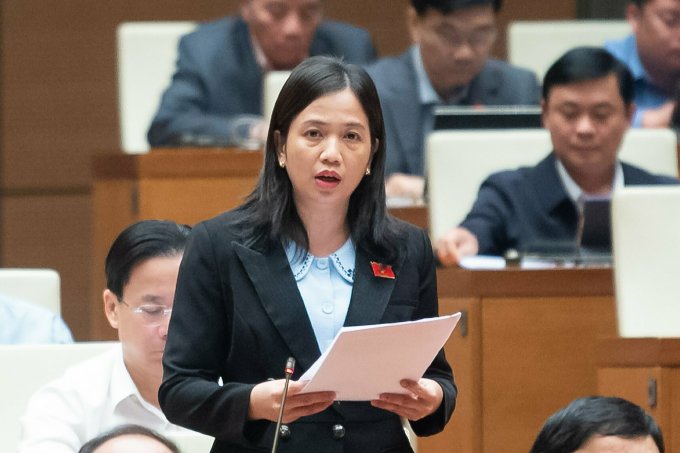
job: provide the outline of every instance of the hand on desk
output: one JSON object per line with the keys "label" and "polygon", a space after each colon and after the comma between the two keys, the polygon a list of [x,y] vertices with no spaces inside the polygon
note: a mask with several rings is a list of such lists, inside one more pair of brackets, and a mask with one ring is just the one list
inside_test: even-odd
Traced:
{"label": "hand on desk", "polygon": [[424,195],[424,188],[425,182],[422,176],[411,175],[402,173],[392,173],[386,180],[385,188],[387,197],[405,198],[409,198],[413,200],[421,200]]}
{"label": "hand on desk", "polygon": [[[335,392],[321,392],[298,394],[308,383],[297,381],[290,381],[288,388],[282,423],[290,423],[301,417],[311,415],[323,411],[333,403],[335,396]],[[256,385],[251,392],[248,415],[251,420],[265,419],[276,422],[278,417],[285,379],[264,382]]]}
{"label": "hand on desk", "polygon": [[437,240],[435,247],[437,257],[443,266],[452,266],[458,264],[462,257],[477,255],[479,247],[476,236],[466,229],[461,227],[457,227],[450,230]]}
{"label": "hand on desk", "polygon": [[401,383],[403,387],[411,392],[410,394],[384,394],[380,395],[380,399],[371,401],[371,405],[389,411],[413,421],[416,421],[431,414],[437,410],[441,404],[443,397],[443,391],[440,385],[435,381],[430,379],[422,378],[417,381],[403,380]]}

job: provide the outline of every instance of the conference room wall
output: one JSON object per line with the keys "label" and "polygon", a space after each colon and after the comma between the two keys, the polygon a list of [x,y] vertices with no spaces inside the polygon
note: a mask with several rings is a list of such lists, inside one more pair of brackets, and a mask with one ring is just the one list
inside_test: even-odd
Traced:
{"label": "conference room wall", "polygon": [[[63,314],[79,340],[111,338],[109,333],[93,332],[89,316],[100,316],[100,288],[91,288],[92,272],[102,272],[102,263],[91,263],[92,247],[91,188],[92,182],[91,159],[94,154],[119,152],[116,74],[115,33],[117,24],[127,21],[156,20],[208,20],[237,10],[240,0],[109,0],[2,0],[0,8],[0,266],[54,267],[62,276]],[[409,0],[325,0],[328,18],[353,22],[370,30],[381,55],[396,54],[405,49],[409,41],[403,12]],[[510,20],[553,19],[572,19],[576,13],[576,0],[549,2],[542,0],[507,0],[499,18],[501,31]],[[504,32],[500,32],[494,55],[503,57],[505,53]]]}

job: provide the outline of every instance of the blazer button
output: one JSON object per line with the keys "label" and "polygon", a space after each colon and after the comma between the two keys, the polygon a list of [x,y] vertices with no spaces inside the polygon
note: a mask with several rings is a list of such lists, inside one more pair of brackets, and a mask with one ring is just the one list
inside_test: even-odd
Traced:
{"label": "blazer button", "polygon": [[279,429],[279,435],[282,440],[287,440],[291,437],[292,433],[290,429],[287,424],[282,424]]}
{"label": "blazer button", "polygon": [[335,424],[332,428],[332,435],[334,439],[342,439],[345,435],[346,431],[343,425],[339,424]]}

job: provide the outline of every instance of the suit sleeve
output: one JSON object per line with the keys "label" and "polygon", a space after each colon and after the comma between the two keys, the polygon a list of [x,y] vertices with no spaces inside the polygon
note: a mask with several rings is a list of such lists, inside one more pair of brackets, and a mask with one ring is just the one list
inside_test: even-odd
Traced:
{"label": "suit sleeve", "polygon": [[205,78],[210,68],[203,68],[197,57],[202,51],[196,48],[202,42],[189,35],[182,38],[179,42],[177,68],[170,85],[161,98],[159,109],[148,131],[147,138],[151,146],[173,146],[209,140],[216,141],[220,144],[235,144],[237,124],[258,118],[254,115],[244,114],[221,115],[208,112],[208,91]]}
{"label": "suit sleeve", "polygon": [[216,250],[226,254],[224,240],[218,242],[221,246],[216,246],[208,230],[202,223],[193,230],[180,267],[168,337],[163,358],[164,371],[163,382],[159,391],[159,402],[168,419],[174,423],[209,435],[221,440],[246,445],[263,432],[265,425],[261,422],[249,422],[247,418],[250,393],[254,385],[236,382],[226,382],[219,386],[218,380],[227,364],[231,335],[232,301],[228,283],[223,281],[229,274],[225,261],[217,256]]}
{"label": "suit sleeve", "polygon": [[510,203],[501,186],[496,182],[493,176],[482,183],[476,200],[472,208],[460,226],[466,228],[476,236],[479,244],[479,254],[497,255],[504,252],[508,241],[505,227],[508,223]]}
{"label": "suit sleeve", "polygon": [[[432,414],[417,421],[410,421],[413,430],[419,436],[427,436],[441,432],[450,418],[455,408],[456,403],[457,391],[451,368],[446,359],[444,350],[441,349],[425,373],[424,377],[436,381],[443,389],[443,399],[439,408]],[[418,267],[422,271],[419,291],[420,299],[418,309],[415,314],[414,319],[438,316],[438,302],[435,263],[431,244],[425,232],[421,231],[420,241],[421,253],[421,260]]]}

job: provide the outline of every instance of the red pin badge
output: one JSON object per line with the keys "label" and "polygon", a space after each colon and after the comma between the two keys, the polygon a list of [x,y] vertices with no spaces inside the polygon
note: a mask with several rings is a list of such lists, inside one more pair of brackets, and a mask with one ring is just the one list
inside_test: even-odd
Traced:
{"label": "red pin badge", "polygon": [[370,263],[375,277],[387,278],[391,279],[395,279],[395,275],[391,265],[387,265],[371,261]]}

